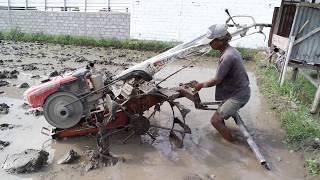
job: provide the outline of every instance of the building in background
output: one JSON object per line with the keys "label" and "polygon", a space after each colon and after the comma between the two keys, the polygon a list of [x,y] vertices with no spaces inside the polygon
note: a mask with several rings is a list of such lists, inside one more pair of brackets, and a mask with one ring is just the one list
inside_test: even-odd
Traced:
{"label": "building in background", "polygon": [[[132,0],[131,15],[131,20],[130,34],[131,38],[140,39],[175,41],[185,41],[205,32],[206,32],[206,28],[213,24],[224,23],[227,18],[227,15],[224,10],[229,8],[231,15],[248,15],[253,16],[256,20],[256,22],[267,23],[271,24],[274,7],[280,5],[281,0],[247,0],[245,1],[233,0],[168,0]],[[232,42],[233,45],[244,47],[249,47],[253,48],[266,47],[268,39],[264,40],[264,36],[257,34]],[[268,36],[270,29],[266,28],[263,32]],[[240,22],[247,22],[243,19],[236,19]]]}

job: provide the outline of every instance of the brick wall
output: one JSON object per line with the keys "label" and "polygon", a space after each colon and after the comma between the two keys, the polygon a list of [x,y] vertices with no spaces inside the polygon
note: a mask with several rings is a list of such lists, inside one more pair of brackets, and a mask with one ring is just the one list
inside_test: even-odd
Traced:
{"label": "brick wall", "polygon": [[[245,1],[237,0],[172,0],[168,1],[158,0],[132,0],[131,19],[131,30],[130,34],[132,38],[141,39],[171,40],[178,41],[186,41],[206,32],[207,27],[213,24],[222,23],[228,18],[224,11],[227,7],[232,15],[249,15],[254,16],[257,22],[266,23],[271,23],[274,6],[279,6],[281,1],[279,0],[247,0]],[[257,48],[255,47],[265,47],[267,43],[262,35],[254,35],[232,42],[234,44],[232,45]],[[266,33],[267,37],[270,29],[268,27],[264,32]]]}
{"label": "brick wall", "polygon": [[41,32],[48,34],[63,34],[81,36],[85,36],[99,38],[111,38],[126,39],[130,37],[130,14],[126,13],[108,12],[110,13],[100,12],[57,12],[35,11],[10,11],[2,10],[0,13],[0,31],[4,31],[9,30],[12,28],[16,28],[21,31],[30,33]]}

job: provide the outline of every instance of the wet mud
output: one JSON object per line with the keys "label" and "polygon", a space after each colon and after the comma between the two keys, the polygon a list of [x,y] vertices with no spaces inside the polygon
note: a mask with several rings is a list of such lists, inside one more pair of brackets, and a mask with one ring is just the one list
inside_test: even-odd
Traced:
{"label": "wet mud", "polygon": [[60,160],[59,159],[57,163],[60,164],[68,164],[74,162],[80,158],[79,154],[75,151],[72,148],[71,151],[70,149],[66,155],[64,155]]}
{"label": "wet mud", "polygon": [[42,166],[47,164],[47,161],[49,153],[43,150],[28,149],[24,151],[23,152],[11,155],[7,158],[3,164],[2,168],[9,173],[15,174],[24,173],[28,173],[35,172],[39,171],[42,167]]}
{"label": "wet mud", "polygon": [[[126,135],[115,136],[112,140],[111,152],[116,156],[122,157],[126,160],[113,166],[103,167],[87,172],[86,167],[90,160],[89,153],[96,149],[95,136],[87,136],[75,138],[67,138],[60,140],[52,140],[50,136],[41,133],[42,127],[51,128],[42,115],[35,116],[29,111],[33,110],[23,104],[23,92],[27,89],[17,88],[20,84],[27,83],[31,86],[37,84],[51,76],[55,76],[73,69],[85,66],[90,62],[98,63],[97,69],[113,73],[118,73],[136,63],[155,55],[157,53],[105,48],[81,47],[36,43],[16,43],[2,41],[0,47],[1,71],[5,70],[9,72],[15,70],[19,71],[16,78],[4,78],[9,84],[0,87],[4,93],[0,94],[0,103],[6,103],[10,108],[9,114],[0,114],[0,124],[9,124],[20,128],[9,128],[0,131],[0,139],[11,143],[0,152],[0,165],[10,156],[19,153],[27,149],[45,150],[49,153],[47,162],[48,164],[35,173],[19,175],[8,174],[4,169],[0,169],[0,177],[7,179],[75,179],[79,180],[86,179],[156,179],[241,179],[249,180],[262,179],[277,179],[282,180],[303,179],[305,175],[303,164],[303,159],[300,154],[289,150],[283,142],[284,134],[277,119],[270,109],[266,106],[264,97],[260,94],[255,75],[251,68],[251,64],[247,65],[251,84],[252,94],[250,101],[239,113],[248,127],[250,132],[270,165],[272,171],[268,171],[259,165],[253,153],[245,142],[241,141],[234,143],[226,142],[215,129],[211,126],[210,121],[213,112],[194,109],[194,104],[186,99],[180,99],[179,102],[192,111],[186,117],[187,124],[191,127],[192,134],[185,137],[183,148],[178,148],[169,141],[169,132],[165,130],[150,129],[156,138],[154,142],[148,135],[136,136],[123,145],[121,141]],[[187,68],[161,84],[162,87],[176,87],[182,82],[187,82],[191,80],[204,81],[214,76],[216,65],[216,60],[204,56],[198,63],[191,68]],[[172,118],[169,105],[165,103],[161,108],[161,112],[156,114],[151,123],[166,126],[171,126]],[[185,60],[179,60],[156,74],[155,79],[159,81],[189,62]],[[59,161],[71,148],[78,153],[79,159],[70,164],[57,165]],[[202,101],[214,101],[214,88],[202,89],[200,94]],[[232,119],[226,121],[227,126],[237,131],[237,126]]]}

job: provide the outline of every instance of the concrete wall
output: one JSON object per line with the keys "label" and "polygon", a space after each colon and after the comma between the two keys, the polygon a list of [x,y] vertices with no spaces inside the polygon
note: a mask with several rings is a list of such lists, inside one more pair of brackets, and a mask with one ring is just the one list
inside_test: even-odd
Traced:
{"label": "concrete wall", "polygon": [[48,34],[64,34],[80,36],[84,36],[100,38],[111,38],[126,39],[130,37],[130,14],[126,13],[110,12],[111,13],[101,12],[57,12],[35,11],[10,11],[2,10],[0,13],[0,31],[4,31],[9,30],[12,28],[16,28],[21,31],[30,33],[41,32]]}
{"label": "concrete wall", "polygon": [[[281,0],[247,0],[245,1],[237,0],[172,0],[168,1],[158,0],[132,0],[131,19],[131,37],[138,39],[150,39],[163,40],[186,41],[206,32],[206,28],[213,24],[224,23],[227,18],[227,16],[224,11],[227,7],[232,15],[249,15],[254,16],[257,22],[266,23],[271,23],[274,7],[280,5]],[[267,38],[265,42],[263,35],[254,35],[233,42],[233,45],[256,48],[257,47],[263,47],[267,46]],[[264,32],[266,33],[267,37],[270,30],[268,27]],[[249,21],[243,20],[244,24]]]}

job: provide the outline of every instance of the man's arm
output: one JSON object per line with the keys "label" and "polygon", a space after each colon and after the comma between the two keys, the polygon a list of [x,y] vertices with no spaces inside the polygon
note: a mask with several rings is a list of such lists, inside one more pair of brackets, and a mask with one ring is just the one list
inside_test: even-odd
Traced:
{"label": "man's arm", "polygon": [[221,80],[218,80],[214,78],[212,79],[211,79],[207,81],[200,83],[199,83],[195,85],[195,89],[198,91],[202,89],[203,88],[211,87],[215,86],[221,82]]}
{"label": "man's arm", "polygon": [[233,61],[232,57],[228,56],[230,57],[225,58],[221,63],[218,68],[215,78],[209,80],[202,83],[200,83],[196,84],[194,88],[198,91],[202,89],[203,88],[212,87],[217,85],[221,83],[221,82],[226,76],[230,70],[232,66],[233,62]]}

